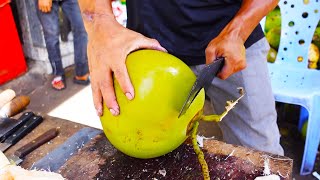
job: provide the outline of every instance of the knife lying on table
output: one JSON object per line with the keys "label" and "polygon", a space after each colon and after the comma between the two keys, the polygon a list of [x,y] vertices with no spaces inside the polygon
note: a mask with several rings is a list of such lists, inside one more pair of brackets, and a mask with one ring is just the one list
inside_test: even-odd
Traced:
{"label": "knife lying on table", "polygon": [[33,140],[20,148],[14,152],[14,154],[8,157],[9,161],[13,162],[17,165],[18,165],[23,161],[24,157],[34,150],[42,145],[47,142],[54,138],[58,135],[58,131],[56,128],[52,128],[38,137]]}
{"label": "knife lying on table", "polygon": [[32,112],[25,112],[20,116],[18,120],[10,118],[0,118],[0,142],[2,142],[4,141],[11,135],[19,128],[25,123],[32,117],[34,116],[34,113]]}
{"label": "knife lying on table", "polygon": [[15,144],[26,135],[30,132],[43,121],[43,118],[40,116],[34,116],[30,119],[21,127],[13,134],[9,137],[2,143],[0,143],[0,151],[4,152],[13,145]]}

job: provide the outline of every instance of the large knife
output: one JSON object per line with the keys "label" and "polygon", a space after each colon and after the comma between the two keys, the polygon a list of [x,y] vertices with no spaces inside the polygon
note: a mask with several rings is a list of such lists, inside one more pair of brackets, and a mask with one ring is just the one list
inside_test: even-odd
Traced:
{"label": "large knife", "polygon": [[21,139],[30,132],[43,121],[43,118],[40,116],[34,116],[30,119],[21,127],[13,134],[4,141],[4,143],[0,143],[0,151],[4,152],[13,145],[14,145]]}
{"label": "large knife", "polygon": [[212,63],[205,66],[202,70],[198,76],[189,93],[188,96],[181,109],[178,117],[179,117],[185,113],[192,103],[196,96],[197,96],[201,89],[210,84],[214,78],[218,73],[220,71],[224,64],[224,57],[217,57]]}
{"label": "large knife", "polygon": [[59,168],[70,158],[84,146],[88,143],[89,143],[91,139],[95,137],[99,134],[103,134],[103,131],[94,128],[88,127],[86,127],[81,129],[70,137],[62,144],[49,153],[41,159],[34,163],[31,169],[37,169],[49,171],[54,172],[58,172]]}
{"label": "large knife", "polygon": [[10,118],[0,118],[0,142],[2,142],[4,141],[11,135],[19,128],[25,123],[32,117],[34,116],[34,113],[32,112],[25,112],[20,116],[18,120]]}
{"label": "large knife", "polygon": [[33,140],[27,144],[23,146],[14,152],[14,154],[8,157],[8,158],[10,162],[14,162],[17,166],[18,165],[23,161],[24,157],[34,150],[42,145],[47,142],[54,138],[58,135],[58,131],[56,128],[52,128],[38,137]]}

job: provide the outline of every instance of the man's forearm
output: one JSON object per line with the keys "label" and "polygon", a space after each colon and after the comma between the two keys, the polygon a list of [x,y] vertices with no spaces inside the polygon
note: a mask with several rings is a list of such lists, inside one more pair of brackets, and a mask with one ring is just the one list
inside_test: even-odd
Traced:
{"label": "man's forearm", "polygon": [[227,33],[232,33],[236,34],[245,42],[249,36],[255,28],[259,23],[263,17],[267,15],[270,11],[276,7],[279,1],[277,0],[243,0],[240,10],[238,12],[229,24],[225,27],[223,31]]}
{"label": "man's forearm", "polygon": [[79,5],[85,26],[87,31],[90,37],[90,32],[94,29],[92,28],[97,26],[93,26],[94,23],[98,23],[98,24],[102,22],[105,23],[114,23],[117,21],[116,20],[113,13],[112,8],[111,0],[79,0]]}
{"label": "man's forearm", "polygon": [[89,15],[92,14],[92,15],[97,14],[107,14],[111,15],[113,14],[112,11],[111,0],[79,0],[79,6],[82,14],[84,13]]}

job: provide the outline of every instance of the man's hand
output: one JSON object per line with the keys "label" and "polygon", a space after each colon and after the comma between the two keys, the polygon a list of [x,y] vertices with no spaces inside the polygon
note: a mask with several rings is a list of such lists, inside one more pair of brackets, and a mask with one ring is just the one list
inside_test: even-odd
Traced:
{"label": "man's hand", "polygon": [[43,13],[47,13],[51,11],[52,4],[52,0],[38,0],[38,6],[39,10],[43,12]]}
{"label": "man's hand", "polygon": [[134,90],[125,63],[127,55],[131,52],[138,49],[144,48],[161,50],[162,51],[166,51],[159,43],[157,40],[148,38],[140,34],[125,28],[121,26],[118,22],[111,20],[109,16],[99,15],[94,16],[94,23],[87,23],[86,26],[89,37],[88,48],[88,57],[91,80],[91,83],[93,95],[94,105],[99,116],[103,115],[103,101],[111,113],[116,116],[121,112],[114,92],[113,75],[119,83],[120,86],[123,92],[130,101],[134,98]]}
{"label": "man's hand", "polygon": [[215,60],[218,57],[223,57],[225,58],[225,62],[224,66],[221,71],[221,72],[218,73],[218,77],[222,79],[226,79],[233,74],[245,68],[246,66],[246,62],[245,49],[243,40],[236,35],[226,33],[222,32],[222,33],[210,42],[207,47],[205,52],[206,54],[206,63],[208,64]]}
{"label": "man's hand", "polygon": [[225,57],[225,64],[221,71],[218,75],[219,78],[224,79],[228,78],[231,75],[245,68],[246,66],[246,60],[244,43],[257,25],[258,25],[262,18],[268,14],[278,3],[278,0],[254,0],[256,1],[248,0],[243,0],[241,6],[241,7],[235,16],[226,26],[216,38],[211,41],[208,45],[206,49],[206,63],[211,63],[216,57],[221,56]]}

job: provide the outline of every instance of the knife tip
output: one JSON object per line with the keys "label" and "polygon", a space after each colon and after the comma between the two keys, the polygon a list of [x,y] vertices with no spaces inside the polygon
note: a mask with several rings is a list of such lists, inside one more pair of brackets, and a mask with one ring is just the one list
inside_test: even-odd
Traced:
{"label": "knife tip", "polygon": [[179,113],[178,118],[180,118],[184,113],[183,108]]}

